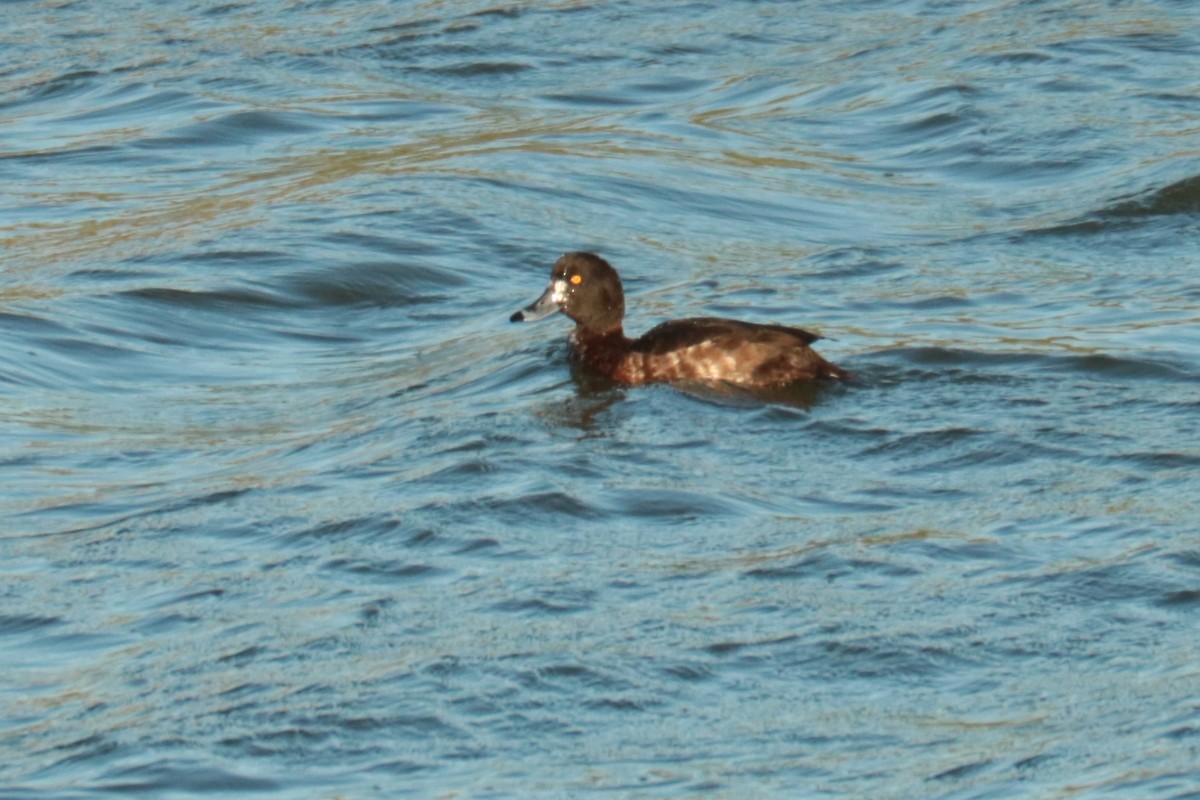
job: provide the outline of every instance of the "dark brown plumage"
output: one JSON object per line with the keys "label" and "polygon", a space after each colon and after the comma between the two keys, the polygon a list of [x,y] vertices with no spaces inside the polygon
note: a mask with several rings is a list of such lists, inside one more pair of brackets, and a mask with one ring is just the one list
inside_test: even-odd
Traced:
{"label": "dark brown plumage", "polygon": [[512,321],[535,321],[561,310],[578,325],[571,337],[574,355],[585,365],[623,384],[634,385],[664,381],[723,381],[751,388],[776,386],[802,380],[846,378],[846,372],[827,361],[808,346],[820,336],[798,328],[718,318],[691,318],[662,323],[635,340],[623,334],[624,298],[619,276],[607,261],[591,253],[567,253],[552,268],[550,285],[538,300],[512,315]]}

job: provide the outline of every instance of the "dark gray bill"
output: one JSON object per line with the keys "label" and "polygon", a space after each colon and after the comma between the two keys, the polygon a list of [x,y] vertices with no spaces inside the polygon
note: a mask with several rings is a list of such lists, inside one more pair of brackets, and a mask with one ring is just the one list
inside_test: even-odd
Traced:
{"label": "dark gray bill", "polygon": [[561,294],[557,286],[552,282],[541,296],[531,304],[512,314],[510,318],[510,322],[533,322],[542,319],[562,310],[562,306],[560,300]]}

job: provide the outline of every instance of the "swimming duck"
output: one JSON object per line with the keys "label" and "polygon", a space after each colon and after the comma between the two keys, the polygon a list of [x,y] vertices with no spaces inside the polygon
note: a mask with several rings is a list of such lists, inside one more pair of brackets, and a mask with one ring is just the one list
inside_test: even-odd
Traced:
{"label": "swimming duck", "polygon": [[622,284],[616,271],[604,258],[589,252],[571,252],[560,257],[552,267],[550,285],[536,301],[511,315],[511,322],[534,322],[561,311],[577,323],[571,338],[573,355],[587,367],[628,386],[675,381],[722,381],[750,388],[767,388],[802,380],[846,378],[848,373],[823,358],[809,346],[820,337],[803,329],[719,318],[692,318],[663,322],[636,339],[628,339],[623,332],[624,302]]}

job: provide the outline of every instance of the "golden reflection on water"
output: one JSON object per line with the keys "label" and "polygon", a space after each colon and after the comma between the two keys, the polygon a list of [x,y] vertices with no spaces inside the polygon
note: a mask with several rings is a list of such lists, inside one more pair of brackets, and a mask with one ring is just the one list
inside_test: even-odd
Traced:
{"label": "golden reflection on water", "polygon": [[[351,179],[362,176],[439,175],[478,178],[495,174],[477,166],[455,165],[454,161],[511,151],[552,155],[578,155],[553,137],[615,133],[612,127],[536,119],[514,119],[511,114],[478,113],[468,122],[456,121],[452,131],[420,133],[413,140],[383,147],[343,147],[300,150],[285,157],[273,156],[265,164],[253,161],[240,163],[238,171],[222,170],[206,188],[189,186],[186,192],[158,192],[131,179],[129,188],[100,192],[79,190],[65,182],[57,193],[39,186],[36,204],[47,212],[38,220],[0,226],[0,244],[16,267],[39,270],[56,262],[88,257],[103,262],[153,254],[167,245],[176,250],[187,240],[213,239],[237,230],[267,224],[275,215],[272,209],[289,204],[308,204],[314,207],[333,207],[345,192],[354,190]],[[629,147],[616,138],[590,144],[586,157],[619,157],[654,151]],[[78,216],[81,204],[105,204],[116,211],[84,211],[84,219],[55,220],[55,216]],[[101,142],[79,141],[75,148],[95,147]],[[121,205],[133,207],[134,211],[119,211]],[[325,145],[323,137],[313,143]]]}

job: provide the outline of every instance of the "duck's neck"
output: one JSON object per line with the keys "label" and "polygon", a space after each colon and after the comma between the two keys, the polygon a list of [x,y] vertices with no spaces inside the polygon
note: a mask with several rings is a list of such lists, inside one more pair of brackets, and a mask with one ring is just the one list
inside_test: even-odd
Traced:
{"label": "duck's neck", "polygon": [[622,326],[618,326],[612,329],[603,332],[577,325],[572,337],[577,347],[599,345],[597,346],[625,345],[629,341],[624,335]]}
{"label": "duck's neck", "polygon": [[571,335],[572,350],[576,358],[593,368],[610,374],[629,350],[630,341],[625,337],[621,326],[602,332],[578,326]]}

